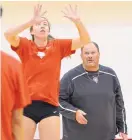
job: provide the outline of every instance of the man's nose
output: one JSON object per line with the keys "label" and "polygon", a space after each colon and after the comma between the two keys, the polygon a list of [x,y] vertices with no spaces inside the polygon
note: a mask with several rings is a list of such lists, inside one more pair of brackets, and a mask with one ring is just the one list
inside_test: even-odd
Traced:
{"label": "man's nose", "polygon": [[92,58],[92,54],[89,54],[88,57],[89,58],[91,59]]}

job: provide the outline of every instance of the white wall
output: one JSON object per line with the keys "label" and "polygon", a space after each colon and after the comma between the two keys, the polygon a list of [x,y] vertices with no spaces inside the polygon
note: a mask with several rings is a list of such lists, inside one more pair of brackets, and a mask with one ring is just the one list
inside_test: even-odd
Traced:
{"label": "white wall", "polygon": [[[132,99],[132,61],[132,32],[132,26],[87,26],[89,32],[93,41],[97,42],[100,47],[101,55],[100,63],[104,65],[112,67],[116,72],[119,78],[122,88],[125,104],[127,116],[127,120],[129,137],[131,137],[132,139],[132,107],[131,103]],[[51,33],[56,37],[66,38],[70,38],[77,37],[78,35],[77,31],[74,27],[73,25],[53,25],[52,28]],[[67,58],[62,61],[61,73],[61,77],[62,77],[64,73],[68,71],[70,69],[81,63],[80,55],[80,51],[78,50],[75,55],[71,58]],[[2,49],[18,58],[14,52],[12,52],[2,35]],[[20,35],[30,37],[27,30]],[[38,138],[38,131],[36,131],[35,138]],[[3,28],[2,26],[3,31],[7,28],[3,26]]]}

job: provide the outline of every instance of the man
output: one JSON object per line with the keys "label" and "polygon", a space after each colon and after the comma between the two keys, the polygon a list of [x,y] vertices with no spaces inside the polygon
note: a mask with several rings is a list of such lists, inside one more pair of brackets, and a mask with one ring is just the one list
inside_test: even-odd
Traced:
{"label": "man", "polygon": [[66,73],[61,80],[60,93],[60,112],[63,117],[63,140],[110,140],[114,139],[116,134],[119,133],[123,140],[127,140],[127,133],[126,118],[123,98],[120,85],[117,77],[115,72],[111,68],[103,66],[99,64],[99,60],[100,54],[98,45],[93,42],[85,46],[81,50],[81,56],[83,63]]}
{"label": "man", "polygon": [[[24,107],[30,103],[30,100],[27,93],[24,89],[25,89],[22,72],[21,65],[21,63],[16,60],[16,59],[1,51],[0,50],[1,60],[1,134],[2,140],[23,140],[23,124],[22,120],[23,108]],[[2,17],[2,8],[0,8],[1,14]]]}

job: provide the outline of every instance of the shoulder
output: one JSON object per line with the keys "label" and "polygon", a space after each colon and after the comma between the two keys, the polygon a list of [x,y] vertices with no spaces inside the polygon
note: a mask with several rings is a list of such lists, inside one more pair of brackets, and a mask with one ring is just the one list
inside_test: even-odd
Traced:
{"label": "shoulder", "polygon": [[100,71],[98,72],[110,75],[116,77],[116,74],[114,70],[113,69],[113,68],[101,65],[100,66]]}
{"label": "shoulder", "polygon": [[33,41],[25,37],[19,37],[21,36],[18,37],[20,41],[19,40],[19,45],[32,42]]}
{"label": "shoulder", "polygon": [[20,63],[18,60],[9,54],[5,52],[1,51],[0,50],[1,56],[1,57],[7,60],[8,61],[13,62]]}
{"label": "shoulder", "polygon": [[72,81],[73,79],[81,75],[83,75],[84,72],[81,70],[81,64],[71,69],[67,72],[64,74],[63,78],[66,78]]}
{"label": "shoulder", "polygon": [[32,40],[25,37],[20,37],[20,41],[19,46],[24,45],[24,48],[26,46],[30,46],[34,45],[34,41],[32,41]]}
{"label": "shoulder", "polygon": [[17,59],[10,55],[2,51],[1,53],[2,63],[4,66],[8,66],[9,69],[15,71],[16,71],[21,68],[21,62],[17,60]]}
{"label": "shoulder", "polygon": [[71,44],[72,43],[72,39],[53,39],[49,41],[54,41],[52,42],[59,44],[57,45],[62,45],[63,43],[63,45],[67,44]]}

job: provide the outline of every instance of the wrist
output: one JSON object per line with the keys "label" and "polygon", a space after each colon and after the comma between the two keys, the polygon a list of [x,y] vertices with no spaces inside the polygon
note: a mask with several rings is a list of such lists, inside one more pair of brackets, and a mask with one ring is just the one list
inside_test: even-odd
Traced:
{"label": "wrist", "polygon": [[121,134],[122,133],[127,135],[129,133],[120,131],[117,133]]}
{"label": "wrist", "polygon": [[35,24],[35,20],[33,19],[34,18],[30,19],[28,23],[32,26]]}
{"label": "wrist", "polygon": [[75,113],[77,116],[77,114],[80,110],[78,108]]}
{"label": "wrist", "polygon": [[79,24],[82,23],[79,17],[78,19],[77,19],[73,21],[75,24]]}

